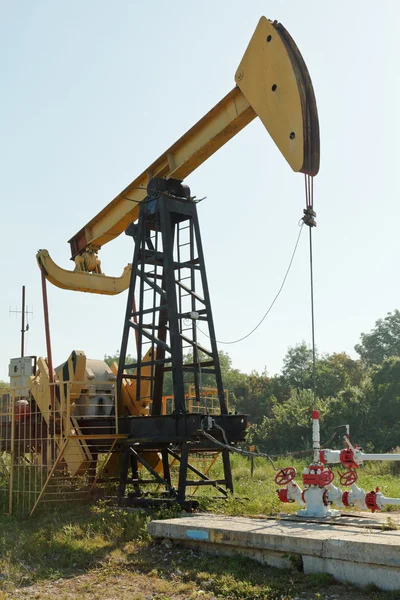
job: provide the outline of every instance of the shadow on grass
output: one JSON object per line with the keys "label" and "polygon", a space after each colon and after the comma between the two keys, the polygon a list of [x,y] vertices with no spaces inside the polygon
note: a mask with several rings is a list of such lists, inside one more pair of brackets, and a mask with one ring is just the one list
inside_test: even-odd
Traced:
{"label": "shadow on grass", "polygon": [[135,549],[127,554],[126,568],[132,569],[138,572],[167,579],[174,579],[178,575],[183,582],[195,582],[200,590],[213,594],[219,598],[247,600],[292,600],[302,594],[302,598],[319,598],[330,597],[334,594],[347,600],[399,600],[398,592],[386,593],[375,589],[363,590],[339,584],[330,574],[305,574],[300,571],[302,564],[293,563],[293,569],[279,569],[239,556],[216,556],[194,551],[184,547],[166,546],[162,543],[151,543],[144,553]]}
{"label": "shadow on grass", "polygon": [[13,586],[28,586],[39,580],[70,577],[94,567],[101,566],[113,551],[129,541],[134,541],[138,546],[147,539],[146,523],[159,515],[142,512],[129,512],[98,505],[72,508],[63,508],[55,512],[39,514],[31,519],[23,519],[12,516],[0,516],[0,589],[7,589]]}
{"label": "shadow on grass", "polygon": [[92,569],[101,569],[103,573],[126,575],[139,573],[171,581],[194,582],[199,589],[221,598],[248,600],[268,599],[273,600],[290,600],[303,592],[309,597],[318,597],[319,593],[335,589],[339,596],[352,599],[398,600],[399,596],[370,589],[363,592],[336,584],[331,576],[323,574],[306,576],[295,568],[286,570],[276,569],[239,556],[228,557],[212,556],[184,548],[152,542],[146,531],[146,525],[152,519],[176,516],[178,511],[124,511],[98,504],[60,510],[55,513],[40,514],[30,519],[23,520],[16,517],[0,517],[0,590],[8,591],[37,583],[74,577]]}

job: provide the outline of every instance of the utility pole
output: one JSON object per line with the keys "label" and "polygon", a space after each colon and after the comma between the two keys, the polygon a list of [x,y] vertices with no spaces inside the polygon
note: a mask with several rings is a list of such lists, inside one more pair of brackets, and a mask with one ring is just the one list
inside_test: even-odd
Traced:
{"label": "utility pole", "polygon": [[21,357],[24,357],[24,350],[25,344],[24,346],[25,336],[25,287],[23,284],[22,289],[22,296],[21,325]]}
{"label": "utility pole", "polygon": [[25,345],[25,334],[29,329],[28,314],[33,314],[33,311],[28,311],[25,304],[25,287],[23,284],[22,289],[22,306],[21,310],[15,309],[17,310],[9,310],[9,313],[21,314],[21,357],[24,357]]}

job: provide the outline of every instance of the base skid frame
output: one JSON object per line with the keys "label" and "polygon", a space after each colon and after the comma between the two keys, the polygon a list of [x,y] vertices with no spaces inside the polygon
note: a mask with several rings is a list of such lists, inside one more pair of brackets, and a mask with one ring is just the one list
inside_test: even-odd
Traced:
{"label": "base skid frame", "polygon": [[[232,476],[229,461],[229,448],[222,450],[223,479],[212,479],[191,463],[191,455],[200,455],[221,450],[219,446],[211,442],[202,435],[201,424],[206,415],[195,413],[188,413],[180,415],[165,415],[144,417],[128,417],[120,419],[120,432],[128,436],[119,443],[121,453],[120,482],[118,493],[118,504],[128,506],[152,506],[156,503],[178,503],[184,510],[191,511],[198,507],[198,501],[186,498],[188,487],[211,486],[224,497],[233,492]],[[247,426],[247,415],[214,415],[214,423],[223,429],[230,445],[244,440]],[[151,456],[158,452],[162,458],[162,470],[156,470],[146,459],[146,455]],[[178,463],[179,467],[177,488],[173,485],[170,468],[170,459]],[[152,493],[143,493],[143,486],[152,484],[164,488],[158,498]],[[216,440],[223,441],[221,429],[215,427],[211,431]],[[139,464],[146,473],[151,478],[147,479],[139,475]],[[134,489],[130,493],[127,489],[128,485]],[[189,473],[196,478],[189,479]]]}
{"label": "base skid frame", "polygon": [[[145,447],[154,448],[154,444],[160,444],[160,448],[168,445],[186,441],[196,443],[196,447],[210,448],[211,443],[201,435],[201,423],[205,417],[204,413],[187,413],[180,415],[160,415],[144,417],[120,417],[119,422],[119,432],[128,436],[129,443],[139,443]],[[238,443],[245,439],[247,424],[247,415],[231,415],[221,414],[212,416],[216,424],[223,428],[230,443]],[[216,429],[211,432],[216,439],[223,441],[220,430]]]}

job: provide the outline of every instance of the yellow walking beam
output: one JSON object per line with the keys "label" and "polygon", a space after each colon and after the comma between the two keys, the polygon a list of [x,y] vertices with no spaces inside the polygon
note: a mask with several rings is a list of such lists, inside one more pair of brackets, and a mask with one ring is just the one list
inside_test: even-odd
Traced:
{"label": "yellow walking beam", "polygon": [[96,293],[119,293],[121,285],[114,291],[113,284],[104,277],[104,286],[95,278],[87,277],[81,288],[78,272],[93,273],[102,276],[96,251],[119,235],[138,218],[140,202],[147,196],[146,186],[150,178],[157,177],[184,179],[257,116],[259,117],[293,171],[316,175],[319,169],[319,130],[317,110],[312,84],[307,68],[295,43],[282,25],[262,16],[235,75],[236,87],[197,123],[129,185],[82,229],[70,239],[71,255],[76,264],[75,272],[70,272],[68,277],[61,272],[48,279],[60,287]]}
{"label": "yellow walking beam", "polygon": [[209,112],[151,165],[88,223],[83,229],[70,239],[72,259],[90,244],[100,247],[112,240],[123,232],[130,224],[138,219],[140,202],[147,196],[147,184],[149,179],[153,177],[175,178],[182,180],[192,172],[237,133],[257,116],[240,90],[236,87]]}

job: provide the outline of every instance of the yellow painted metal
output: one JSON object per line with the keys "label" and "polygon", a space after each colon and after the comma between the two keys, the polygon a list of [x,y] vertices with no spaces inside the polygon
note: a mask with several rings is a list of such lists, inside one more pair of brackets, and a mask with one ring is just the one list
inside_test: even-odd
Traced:
{"label": "yellow painted metal", "polygon": [[58,447],[62,445],[66,437],[71,441],[65,449],[63,459],[72,476],[86,472],[88,461],[94,460],[87,440],[104,438],[111,439],[112,435],[102,433],[93,438],[91,434],[81,435],[78,423],[74,415],[75,404],[79,397],[83,388],[88,385],[84,380],[86,365],[86,357],[83,351],[75,351],[67,360],[68,368],[68,377],[74,379],[63,380],[64,370],[60,369],[59,375],[54,374],[56,383],[52,384],[58,389],[58,394],[54,394],[55,398],[54,410],[49,409],[51,405],[50,382],[48,365],[43,358],[39,358],[37,364],[37,374],[30,379],[30,391],[43,418],[49,430],[56,423],[57,432],[52,436]]}
{"label": "yellow painted metal", "polygon": [[[208,457],[208,461],[205,468],[203,467],[202,471],[205,476],[207,476],[211,469],[220,457],[221,453],[217,451]],[[199,490],[199,486],[196,486],[192,492],[193,497],[197,492]]]}
{"label": "yellow painted metal", "polygon": [[86,356],[83,351],[75,351],[73,360],[73,354],[70,355],[68,359],[68,373],[74,373],[75,378],[74,382],[70,384],[70,401],[72,402],[78,399],[81,393],[83,386],[83,381],[85,376],[86,364]]}
{"label": "yellow painted metal", "polygon": [[[188,412],[200,413],[219,414],[220,412],[220,407],[217,388],[207,387],[202,387],[200,393],[200,398],[197,402],[195,385],[188,385],[188,392],[186,396]],[[226,406],[229,407],[229,393],[227,389],[223,390],[225,398]]]}
{"label": "yellow painted metal", "polygon": [[128,288],[131,274],[131,265],[129,264],[125,267],[121,277],[110,277],[103,274],[92,273],[85,271],[69,271],[58,266],[51,258],[47,250],[43,249],[38,252],[36,256],[39,265],[44,267],[48,281],[60,288],[76,291],[89,292],[107,295],[113,295],[118,294],[124,291]]}
{"label": "yellow painted metal", "polygon": [[133,222],[137,220],[139,212],[139,204],[147,196],[147,183],[151,177],[158,177],[183,179],[193,171],[257,116],[239,89],[235,88],[141,174],[135,179],[111,202],[86,225],[84,229],[79,232],[69,241],[73,257],[85,247],[92,245],[99,248],[119,235]]}
{"label": "yellow painted metal", "polygon": [[[136,379],[131,379],[123,378],[122,381],[120,397],[117,404],[118,408],[118,413],[125,416],[129,415],[134,416],[149,416],[151,407],[150,384],[151,366],[142,367],[141,394],[140,401],[136,400]],[[162,469],[162,463],[161,456],[156,452],[146,452],[146,460],[157,472],[161,473]],[[107,476],[111,476],[115,475],[119,467],[119,457],[114,454],[108,461],[105,471]],[[144,356],[142,361],[147,362],[151,359],[152,353],[151,347]],[[114,362],[110,367],[111,370],[116,376],[118,371],[118,364]]]}
{"label": "yellow painted metal", "polygon": [[[136,380],[134,379],[123,378],[122,381],[120,398],[118,398],[118,413],[124,416],[128,415],[137,416],[148,416],[150,413],[151,400],[150,391],[150,386],[151,366],[142,367],[141,393],[141,397],[139,401],[136,400]],[[151,360],[152,353],[152,349],[150,348],[143,357],[142,362],[147,362]],[[116,376],[118,372],[118,364],[114,362],[110,367],[111,370]]]}
{"label": "yellow painted metal", "polygon": [[[317,110],[310,76],[300,53],[291,37],[281,24],[262,17],[259,22],[235,76],[236,87],[119,194],[82,229],[69,240],[72,256],[76,264],[76,272],[72,273],[58,267],[51,260],[48,253],[37,258],[41,263],[48,262],[47,278],[54,284],[64,288],[103,294],[113,294],[126,289],[127,281],[126,273],[120,278],[105,278],[101,273],[96,251],[119,235],[138,218],[140,203],[146,198],[148,180],[153,177],[184,179],[248,124],[258,116],[293,170],[316,175],[319,169],[319,132]],[[92,258],[87,261],[84,256]]]}
{"label": "yellow painted metal", "polygon": [[[48,428],[50,429],[54,418],[54,413],[58,415],[58,421],[62,431],[67,432],[72,428],[76,430],[77,425],[73,421],[70,411],[70,405],[69,398],[64,396],[64,386],[59,386],[60,392],[60,401],[55,398],[55,410],[48,409],[51,405],[50,382],[48,366],[44,359],[40,357],[37,363],[37,374],[31,379],[30,386],[30,390],[33,397]],[[64,456],[63,458],[70,472],[73,476],[80,472],[86,462],[91,456],[84,442],[82,443],[77,439],[71,441],[69,445],[63,451]],[[57,446],[63,445],[64,441],[63,435],[53,436]],[[76,389],[77,384],[73,383],[74,388]],[[85,361],[86,366],[86,356]]]}
{"label": "yellow painted metal", "polygon": [[[188,391],[185,395],[186,406],[189,413],[220,414],[220,407],[217,388],[206,387],[202,387],[200,394],[200,398],[199,403],[197,400],[195,386],[193,385],[188,385]],[[174,395],[162,396],[162,414],[165,415],[169,413],[169,409],[172,405],[173,407]],[[224,389],[224,394],[227,407],[229,404],[229,393],[227,389]]]}
{"label": "yellow painted metal", "polygon": [[281,152],[293,170],[297,172],[303,170],[305,161],[304,153],[305,149],[304,131],[306,116],[302,101],[305,90],[299,79],[301,77],[294,67],[292,56],[289,52],[275,24],[262,16],[252,37],[248,47],[235,75],[236,83],[266,128]]}

